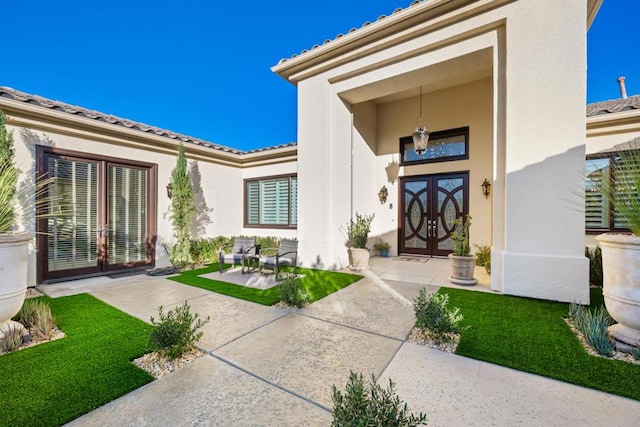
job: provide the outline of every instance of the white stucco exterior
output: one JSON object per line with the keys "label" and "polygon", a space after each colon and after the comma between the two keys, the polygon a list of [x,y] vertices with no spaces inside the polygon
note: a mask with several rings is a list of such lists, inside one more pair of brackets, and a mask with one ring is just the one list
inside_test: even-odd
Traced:
{"label": "white stucco exterior", "polygon": [[[619,142],[621,133],[630,138],[640,136],[637,113],[624,111],[622,121],[585,117],[586,79],[586,28],[594,18],[601,1],[505,0],[426,0],[276,65],[272,70],[298,86],[298,143],[291,145],[245,153],[186,142],[185,146],[199,211],[193,237],[245,235],[290,237],[299,239],[299,260],[303,266],[336,270],[347,265],[345,226],[355,213],[375,213],[370,246],[380,237],[391,244],[391,255],[398,255],[401,219],[399,182],[388,183],[385,166],[401,157],[399,139],[410,135],[418,124],[419,89],[423,90],[424,124],[432,131],[469,127],[469,159],[401,166],[400,178],[459,172],[468,173],[468,211],[472,215],[471,244],[492,246],[492,289],[501,293],[554,300],[589,302],[588,262],[584,255],[584,212],[579,208],[585,155]],[[39,145],[121,159],[143,161],[157,166],[156,266],[167,266],[168,260],[160,244],[173,240],[165,188],[174,165],[178,140],[19,101],[0,97],[0,109],[6,112],[14,134],[17,158],[27,183],[35,170],[34,146]],[[297,229],[276,229],[245,227],[244,180],[298,174]],[[30,257],[30,285],[35,284],[36,249]],[[381,204],[376,194],[384,184],[389,192],[387,203]],[[491,195],[486,199],[480,186],[486,178],[491,184]]]}
{"label": "white stucco exterior", "polygon": [[[586,25],[588,21],[586,2],[522,1],[422,2],[342,38],[276,65],[273,70],[298,86],[298,160],[300,196],[298,237],[301,242],[302,260],[329,267],[346,266],[345,238],[339,229],[357,212],[376,212],[373,235],[392,239],[398,228],[397,202],[392,209],[378,204],[376,193],[385,180],[384,167],[396,154],[399,137],[410,135],[417,124],[418,87],[424,88],[425,123],[431,131],[460,126],[470,126],[470,158],[466,161],[404,167],[401,176],[448,171],[468,170],[470,175],[469,208],[474,219],[471,243],[492,244],[492,289],[503,293],[565,301],[588,301],[588,271],[584,251],[584,220],[571,187],[580,184],[585,152]],[[481,195],[480,183],[487,176],[493,185],[489,202]],[[397,200],[397,187],[391,186],[390,200]],[[314,170],[313,176],[303,174],[304,170]]]}

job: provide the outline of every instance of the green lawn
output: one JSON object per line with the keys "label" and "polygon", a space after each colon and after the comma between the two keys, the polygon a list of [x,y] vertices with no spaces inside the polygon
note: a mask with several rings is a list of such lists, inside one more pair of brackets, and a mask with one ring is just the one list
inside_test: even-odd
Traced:
{"label": "green lawn", "polygon": [[[263,290],[257,289],[205,278],[199,276],[212,272],[219,271],[217,262],[205,268],[186,271],[177,276],[171,277],[170,279],[181,283],[209,290],[215,292],[266,305],[273,305],[280,300],[278,286]],[[361,279],[360,275],[311,269],[299,268],[298,273],[305,276],[301,278],[302,285],[310,297],[310,302],[316,301]]]}
{"label": "green lawn", "polygon": [[65,338],[0,356],[0,425],[14,426],[45,426],[62,425],[153,380],[152,376],[129,362],[142,355],[146,351],[151,326],[116,309],[86,294],[62,298],[52,299],[44,297],[50,305],[57,324],[67,334]]}
{"label": "green lawn", "polygon": [[[562,318],[568,314],[568,304],[462,290],[443,288],[439,291],[450,295],[449,307],[460,307],[464,319],[463,323],[471,327],[463,332],[456,354],[461,355],[603,391],[640,400],[640,365],[633,365],[625,362],[588,355],[578,340]],[[592,307],[602,304],[602,297],[599,289],[592,289]]]}

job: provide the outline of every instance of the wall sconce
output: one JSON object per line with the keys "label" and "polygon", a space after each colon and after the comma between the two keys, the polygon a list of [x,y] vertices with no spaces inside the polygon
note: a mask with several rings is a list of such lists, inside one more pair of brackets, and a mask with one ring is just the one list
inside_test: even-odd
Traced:
{"label": "wall sconce", "polygon": [[387,186],[383,186],[378,193],[378,196],[381,204],[385,204],[388,196],[388,191],[386,187]]}
{"label": "wall sconce", "polygon": [[400,165],[397,161],[393,160],[393,161],[389,163],[387,167],[385,169],[389,183],[394,184],[397,179],[398,178]]}
{"label": "wall sconce", "polygon": [[481,186],[482,186],[482,192],[485,197],[487,200],[490,194],[491,183],[485,178],[484,181]]}
{"label": "wall sconce", "polygon": [[167,197],[170,199],[172,199],[172,195],[173,187],[171,181],[166,187],[167,193]]}

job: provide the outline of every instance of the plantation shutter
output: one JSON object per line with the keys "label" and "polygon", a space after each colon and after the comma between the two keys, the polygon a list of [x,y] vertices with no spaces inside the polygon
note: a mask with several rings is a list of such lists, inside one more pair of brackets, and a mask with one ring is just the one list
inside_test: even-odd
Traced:
{"label": "plantation shutter", "polygon": [[[629,159],[617,157],[616,160],[615,176],[616,198],[616,204],[623,204],[629,206],[638,206],[639,201],[639,197],[637,185],[640,183],[634,182],[633,176],[638,174],[634,170],[640,166],[635,164]],[[619,212],[615,204],[614,206],[614,228],[629,228],[631,224],[624,220],[623,216]]]}
{"label": "plantation shutter", "polygon": [[290,182],[291,186],[290,201],[291,206],[290,213],[290,225],[294,226],[297,225],[297,200],[298,190],[297,181],[297,177],[292,177]]}
{"label": "plantation shutter", "polygon": [[97,221],[98,175],[96,163],[87,162],[68,159],[49,158],[47,167],[50,177],[54,178],[53,182],[49,187],[49,194],[52,199],[49,205],[50,213],[55,214],[48,218],[48,229],[50,234],[47,242],[49,271],[57,271],[90,267],[97,264],[97,242],[96,233]]}
{"label": "plantation shutter", "polygon": [[261,214],[260,223],[267,225],[288,225],[289,205],[289,179],[286,178],[265,180],[260,182],[260,194]]}
{"label": "plantation shutter", "polygon": [[247,189],[246,187],[247,195],[247,220],[248,224],[252,224],[256,225],[260,223],[260,187],[258,181],[247,182]]}
{"label": "plantation shutter", "polygon": [[600,228],[609,229],[609,204],[598,189],[603,181],[606,185],[609,181],[609,169],[610,159],[605,158],[603,159],[591,159],[586,161],[586,174],[585,201],[585,214],[586,228],[590,229]]}
{"label": "plantation shutter", "polygon": [[108,193],[109,215],[109,225],[108,229],[109,243],[108,260],[109,264],[133,263],[146,260],[147,254],[147,216],[146,212],[147,202],[147,170],[125,167],[117,165],[111,165],[108,172],[110,181]]}

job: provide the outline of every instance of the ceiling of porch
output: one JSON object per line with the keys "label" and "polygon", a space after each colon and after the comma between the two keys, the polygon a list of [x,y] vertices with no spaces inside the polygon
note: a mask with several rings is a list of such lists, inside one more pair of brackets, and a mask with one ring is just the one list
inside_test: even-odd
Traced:
{"label": "ceiling of porch", "polygon": [[422,87],[424,93],[432,92],[490,77],[493,71],[493,52],[488,48],[458,57],[423,68],[396,75],[387,79],[381,80],[340,93],[340,97],[352,104],[356,104],[369,101],[377,104],[381,104],[419,96],[419,88]]}

